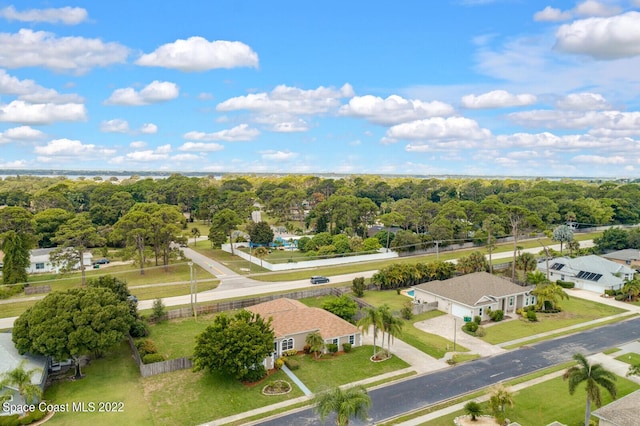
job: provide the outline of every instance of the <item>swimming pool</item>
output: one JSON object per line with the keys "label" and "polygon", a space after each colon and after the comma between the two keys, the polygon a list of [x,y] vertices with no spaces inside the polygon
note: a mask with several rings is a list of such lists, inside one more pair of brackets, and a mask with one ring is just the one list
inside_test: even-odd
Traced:
{"label": "swimming pool", "polygon": [[416,297],[415,296],[415,290],[412,289],[412,290],[407,291],[407,295],[411,297],[412,298]]}

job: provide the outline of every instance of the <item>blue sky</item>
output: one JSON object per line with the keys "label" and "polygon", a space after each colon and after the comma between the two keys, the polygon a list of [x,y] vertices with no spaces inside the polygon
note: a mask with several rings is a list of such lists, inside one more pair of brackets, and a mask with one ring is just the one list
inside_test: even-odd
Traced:
{"label": "blue sky", "polygon": [[136,1],[24,1],[9,3],[0,1],[0,169],[71,169],[228,172],[414,174],[640,177],[640,0],[534,1],[521,0],[363,1]]}

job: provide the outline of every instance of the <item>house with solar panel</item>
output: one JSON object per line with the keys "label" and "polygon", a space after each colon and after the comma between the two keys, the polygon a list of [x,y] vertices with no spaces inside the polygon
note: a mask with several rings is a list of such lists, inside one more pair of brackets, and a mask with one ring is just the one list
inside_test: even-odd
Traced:
{"label": "house with solar panel", "polygon": [[603,258],[595,255],[589,255],[576,258],[563,257],[551,259],[548,262],[544,261],[538,263],[537,269],[546,274],[548,265],[549,279],[552,281],[560,280],[575,283],[575,288],[601,293],[607,290],[616,290],[621,289],[626,281],[632,280],[636,271],[629,267]]}

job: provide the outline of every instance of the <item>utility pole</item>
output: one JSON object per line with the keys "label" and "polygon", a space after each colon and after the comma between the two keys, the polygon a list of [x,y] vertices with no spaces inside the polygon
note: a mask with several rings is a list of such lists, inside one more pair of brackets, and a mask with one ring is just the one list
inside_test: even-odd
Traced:
{"label": "utility pole", "polygon": [[196,272],[193,262],[188,263],[190,270],[190,300],[193,314],[196,321],[197,321],[197,285]]}
{"label": "utility pole", "polygon": [[549,252],[547,246],[539,239],[536,240],[542,245],[545,252],[546,270],[546,277],[547,281],[550,281],[549,262]]}
{"label": "utility pole", "polygon": [[444,241],[440,240],[435,240],[434,242],[436,246],[436,260],[440,259],[439,258],[439,244]]}

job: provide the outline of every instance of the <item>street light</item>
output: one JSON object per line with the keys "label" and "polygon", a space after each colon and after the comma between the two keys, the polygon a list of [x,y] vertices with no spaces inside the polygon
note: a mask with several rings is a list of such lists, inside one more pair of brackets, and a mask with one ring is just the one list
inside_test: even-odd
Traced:
{"label": "street light", "polygon": [[249,236],[248,240],[249,244],[249,274],[251,274],[252,266],[252,246],[251,239]]}
{"label": "street light", "polygon": [[190,297],[193,314],[197,322],[197,286],[196,271],[193,266],[194,266],[193,262],[189,262],[188,264],[190,268]]}
{"label": "street light", "polygon": [[457,320],[454,316],[454,333],[453,348],[453,352],[456,352],[456,342],[457,324]]}

